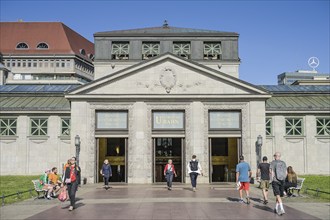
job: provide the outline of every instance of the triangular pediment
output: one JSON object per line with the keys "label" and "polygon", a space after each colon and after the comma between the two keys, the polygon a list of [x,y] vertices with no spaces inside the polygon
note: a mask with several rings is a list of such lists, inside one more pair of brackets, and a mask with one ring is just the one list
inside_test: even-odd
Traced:
{"label": "triangular pediment", "polygon": [[180,95],[207,95],[214,96],[219,95],[223,96],[242,95],[269,95],[266,91],[253,85],[223,73],[191,61],[183,59],[168,53],[147,61],[135,65],[94,81],[86,85],[71,91],[68,96],[77,95],[93,95],[97,96],[114,95],[123,95],[127,96],[132,95],[136,96],[159,95],[175,96]]}

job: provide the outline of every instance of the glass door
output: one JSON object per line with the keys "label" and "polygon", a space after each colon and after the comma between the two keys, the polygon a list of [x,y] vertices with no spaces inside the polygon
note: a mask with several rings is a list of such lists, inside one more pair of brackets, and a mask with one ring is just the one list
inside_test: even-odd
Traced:
{"label": "glass door", "polygon": [[177,174],[177,175],[178,176],[173,178],[173,182],[183,182],[183,161],[182,157],[183,153],[183,139],[181,138],[155,138],[154,141],[154,147],[153,151],[154,157],[154,181],[155,183],[162,182],[166,182],[166,180],[164,174],[164,169],[170,158],[172,160]]}
{"label": "glass door", "polygon": [[[98,152],[99,156],[99,168],[98,172],[100,172],[100,168],[101,169],[105,159],[109,159],[108,160],[111,166],[112,172],[112,177],[110,178],[110,182],[127,182],[126,173],[127,166],[126,163],[126,146],[127,140],[124,138],[99,138],[99,148]],[[98,181],[102,183],[103,179],[102,175],[99,175]]]}

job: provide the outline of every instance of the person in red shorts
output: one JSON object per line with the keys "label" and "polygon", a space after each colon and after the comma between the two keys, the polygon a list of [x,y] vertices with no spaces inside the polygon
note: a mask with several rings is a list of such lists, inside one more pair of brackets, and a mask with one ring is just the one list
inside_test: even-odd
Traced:
{"label": "person in red shorts", "polygon": [[252,173],[250,167],[250,165],[246,162],[244,161],[244,157],[242,154],[240,157],[240,162],[236,167],[236,181],[237,185],[240,185],[239,190],[240,199],[239,201],[240,203],[244,203],[243,196],[243,190],[245,191],[246,195],[247,204],[250,204],[249,192],[249,188],[250,180]]}

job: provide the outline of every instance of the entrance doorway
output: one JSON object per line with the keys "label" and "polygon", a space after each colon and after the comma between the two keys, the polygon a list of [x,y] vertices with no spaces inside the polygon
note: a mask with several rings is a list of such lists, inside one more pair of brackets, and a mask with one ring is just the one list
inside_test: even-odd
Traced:
{"label": "entrance doorway", "polygon": [[183,161],[183,154],[184,156],[183,149],[184,151],[183,144],[183,138],[154,138],[154,146],[153,150],[154,162],[154,183],[162,182],[166,182],[164,174],[164,169],[170,158],[173,162],[178,177],[173,177],[173,182],[183,182]]}
{"label": "entrance doorway", "polygon": [[105,159],[108,159],[111,166],[112,172],[112,177],[110,177],[110,182],[119,182],[126,183],[127,181],[126,171],[127,167],[126,159],[127,139],[125,138],[99,138],[98,141],[99,145],[98,150],[98,165],[97,169],[98,177],[98,182],[103,182],[103,177],[99,174]]}
{"label": "entrance doorway", "polygon": [[235,177],[236,171],[235,169],[238,162],[238,138],[210,138],[209,144],[210,146],[210,182],[235,182]]}

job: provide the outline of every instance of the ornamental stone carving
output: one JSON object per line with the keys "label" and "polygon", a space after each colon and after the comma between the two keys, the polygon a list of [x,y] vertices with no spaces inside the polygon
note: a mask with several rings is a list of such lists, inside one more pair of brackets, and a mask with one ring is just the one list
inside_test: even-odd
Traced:
{"label": "ornamental stone carving", "polygon": [[166,66],[162,72],[161,72],[159,80],[160,80],[160,84],[164,87],[167,93],[170,93],[171,89],[176,85],[177,78],[175,73],[171,68],[167,67]]}

